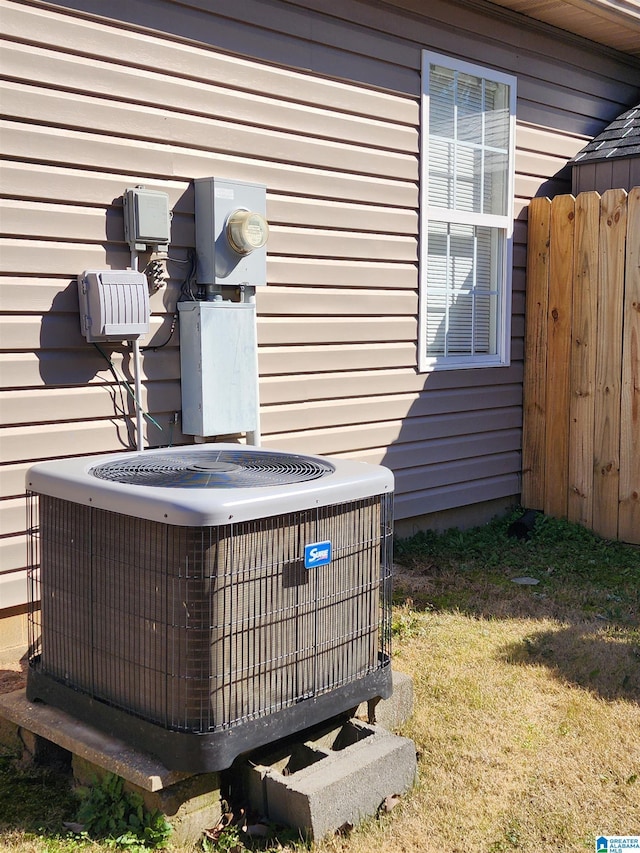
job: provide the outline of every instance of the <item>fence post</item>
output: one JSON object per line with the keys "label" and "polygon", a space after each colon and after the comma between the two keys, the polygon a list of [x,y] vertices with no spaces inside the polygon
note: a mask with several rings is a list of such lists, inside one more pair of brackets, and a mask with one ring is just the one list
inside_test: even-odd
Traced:
{"label": "fence post", "polygon": [[622,356],[621,428],[620,446],[619,539],[640,545],[640,187],[634,187],[628,197],[627,235]]}
{"label": "fence post", "polygon": [[572,318],[572,341],[570,385],[568,488],[568,520],[592,527],[593,499],[594,384],[597,341],[597,299],[600,204],[600,195],[596,192],[587,192],[577,195],[575,209],[574,272]]}
{"label": "fence post", "polygon": [[548,198],[540,197],[531,200],[528,213],[525,352],[523,390],[522,491],[521,502],[526,507],[543,510],[544,506],[544,482],[545,458],[547,339],[547,328],[551,202]]}
{"label": "fence post", "polygon": [[573,253],[575,210],[575,198],[570,195],[554,197],[551,207],[551,237],[549,267],[548,339],[546,400],[547,408],[545,491],[545,511],[555,517],[567,517],[568,478],[570,365],[571,347],[571,323],[573,276]]}
{"label": "fence post", "polygon": [[598,347],[596,355],[596,382],[595,405],[593,529],[601,536],[615,539],[618,535],[620,446],[620,416],[622,360],[622,309],[625,267],[624,259],[627,218],[626,192],[622,190],[608,190],[602,196],[599,239],[600,255],[598,286]]}

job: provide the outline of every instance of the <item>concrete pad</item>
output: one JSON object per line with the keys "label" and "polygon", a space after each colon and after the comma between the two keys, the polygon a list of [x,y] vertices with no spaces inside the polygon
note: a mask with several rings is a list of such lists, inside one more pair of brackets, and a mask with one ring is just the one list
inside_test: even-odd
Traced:
{"label": "concrete pad", "polygon": [[0,695],[0,741],[17,752],[26,752],[32,759],[53,745],[70,755],[73,774],[76,781],[89,786],[110,772],[124,779],[126,787],[141,795],[149,811],[159,810],[171,823],[173,830],[171,840],[174,845],[194,844],[201,838],[203,831],[216,825],[222,815],[220,773],[188,774],[170,770],[151,756],[136,750],[119,740],[78,721],[63,711],[42,703],[33,703],[26,699],[25,690]]}
{"label": "concrete pad", "polygon": [[0,695],[0,716],[25,731],[46,739],[104,769],[117,775],[147,791],[158,791],[192,775],[170,770],[151,756],[137,751],[117,738],[111,737],[78,720],[61,710],[41,703],[33,703],[27,700],[25,689]]}
{"label": "concrete pad", "polygon": [[317,840],[348,825],[355,826],[365,818],[374,815],[388,796],[406,793],[414,784],[416,772],[416,750],[412,741],[392,734],[382,728],[352,720],[337,727],[330,728],[308,740],[292,741],[271,753],[261,754],[257,764],[246,763],[244,776],[246,793],[252,806],[274,822],[297,828],[308,837]]}

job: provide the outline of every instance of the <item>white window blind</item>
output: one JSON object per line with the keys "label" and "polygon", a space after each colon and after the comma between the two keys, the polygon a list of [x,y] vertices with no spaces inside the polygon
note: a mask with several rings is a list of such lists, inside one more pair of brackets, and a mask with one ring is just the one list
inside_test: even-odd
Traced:
{"label": "white window blind", "polygon": [[515,102],[515,78],[426,52],[423,58],[423,94],[421,222],[420,367],[424,370],[442,368],[508,364],[509,333]]}

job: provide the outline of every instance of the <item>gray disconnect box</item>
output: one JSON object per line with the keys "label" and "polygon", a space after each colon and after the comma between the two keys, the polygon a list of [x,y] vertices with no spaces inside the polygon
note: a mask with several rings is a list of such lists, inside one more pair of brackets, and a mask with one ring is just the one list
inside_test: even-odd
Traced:
{"label": "gray disconnect box", "polygon": [[226,435],[255,430],[258,422],[257,343],[254,303],[236,303],[224,301],[202,302],[178,302],[180,314],[180,343],[182,402],[182,429],[185,434],[204,436]]}

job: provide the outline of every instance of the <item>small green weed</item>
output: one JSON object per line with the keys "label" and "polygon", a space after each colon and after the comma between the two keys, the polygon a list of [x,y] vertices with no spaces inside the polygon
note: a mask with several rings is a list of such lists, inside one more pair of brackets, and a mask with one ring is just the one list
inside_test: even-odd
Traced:
{"label": "small green weed", "polygon": [[150,811],[146,810],[141,795],[124,789],[124,780],[110,772],[94,785],[78,789],[81,802],[76,821],[83,827],[83,832],[91,838],[102,839],[116,847],[132,850],[142,847],[155,848],[166,846],[171,832],[171,827],[164,816],[158,810]]}
{"label": "small green weed", "polygon": [[414,609],[412,599],[407,598],[401,606],[394,607],[393,612],[391,626],[392,637],[396,640],[402,640],[417,636],[423,629],[423,621],[419,613]]}
{"label": "small green weed", "polygon": [[239,828],[235,825],[229,825],[220,832],[215,839],[204,837],[202,846],[205,853],[241,853],[247,849],[241,840]]}

